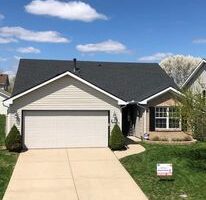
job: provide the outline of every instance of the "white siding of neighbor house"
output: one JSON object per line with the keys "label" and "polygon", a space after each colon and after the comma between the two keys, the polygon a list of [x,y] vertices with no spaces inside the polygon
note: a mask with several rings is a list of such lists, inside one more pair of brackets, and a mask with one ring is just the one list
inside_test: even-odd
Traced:
{"label": "white siding of neighbor house", "polygon": [[[40,88],[21,97],[15,100],[11,106],[10,106],[8,119],[7,130],[7,134],[11,127],[15,124],[19,130],[21,130],[22,110],[106,110],[110,111],[110,119],[112,118],[114,113],[116,113],[118,120],[119,125],[121,128],[121,110],[116,100],[114,100],[109,97],[69,76],[65,76]],[[112,123],[111,126],[112,129]]]}
{"label": "white siding of neighbor house", "polygon": [[194,91],[203,92],[201,91],[206,90],[206,65],[204,65],[193,77],[190,81],[188,85],[189,89],[192,89]]}
{"label": "white siding of neighbor house", "polygon": [[3,96],[5,95],[0,94],[0,114],[2,114],[6,115],[7,113],[7,106],[6,108],[3,104],[3,101],[8,97]]}

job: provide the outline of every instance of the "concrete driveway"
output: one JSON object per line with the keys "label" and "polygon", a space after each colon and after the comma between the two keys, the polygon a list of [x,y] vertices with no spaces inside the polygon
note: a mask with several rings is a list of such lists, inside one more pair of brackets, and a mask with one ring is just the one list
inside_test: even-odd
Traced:
{"label": "concrete driveway", "polygon": [[117,159],[113,153],[113,152],[106,148],[84,148],[80,149],[61,149],[39,150],[30,150],[24,153],[21,153],[15,168],[11,179],[3,200],[15,200],[19,199],[24,200],[70,200],[145,200],[147,199],[143,193]]}

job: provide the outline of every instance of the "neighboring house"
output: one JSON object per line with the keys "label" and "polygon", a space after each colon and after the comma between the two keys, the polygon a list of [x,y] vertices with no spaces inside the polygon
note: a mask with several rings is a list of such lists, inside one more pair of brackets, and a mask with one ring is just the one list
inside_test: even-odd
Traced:
{"label": "neighboring house", "polygon": [[9,93],[6,91],[0,88],[0,114],[2,114],[6,115],[7,114],[7,110],[8,108],[3,105],[3,101],[8,98],[10,97],[10,93]]}
{"label": "neighboring house", "polygon": [[7,110],[8,108],[3,105],[3,101],[8,98],[10,97],[10,95],[7,91],[9,86],[9,79],[7,74],[0,74],[0,114],[4,114],[5,115],[7,114]]}
{"label": "neighboring house", "polygon": [[30,148],[50,148],[73,147],[104,147],[108,146],[109,135],[115,123],[121,127],[125,135],[132,135],[138,137],[142,137],[144,133],[148,133],[156,131],[168,131],[164,134],[169,134],[173,131],[181,131],[181,126],[180,121],[176,118],[174,105],[181,94],[177,86],[174,82],[158,64],[144,63],[93,62],[85,61],[69,61],[47,60],[37,60],[21,59],[16,77],[12,96],[3,103],[9,107],[7,125],[7,134],[11,127],[15,124],[22,133],[25,147]]}
{"label": "neighboring house", "polygon": [[6,91],[8,91],[9,83],[9,79],[7,74],[0,74],[0,89],[2,89]]}
{"label": "neighboring house", "polygon": [[187,79],[183,85],[182,88],[188,90],[186,89],[190,89],[195,92],[195,91],[200,92],[206,97],[206,60],[204,59],[203,59]]}

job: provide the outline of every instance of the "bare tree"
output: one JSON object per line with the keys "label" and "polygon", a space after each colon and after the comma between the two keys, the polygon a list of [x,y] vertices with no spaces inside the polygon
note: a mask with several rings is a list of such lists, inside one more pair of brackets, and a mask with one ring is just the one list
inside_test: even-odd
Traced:
{"label": "bare tree", "polygon": [[16,76],[14,75],[9,75],[9,80],[10,84],[8,90],[8,92],[12,93],[13,89]]}
{"label": "bare tree", "polygon": [[176,55],[165,58],[161,61],[160,66],[167,72],[170,77],[172,77],[177,84],[177,85],[181,86],[186,80],[196,66],[200,63],[201,59],[202,58],[197,57],[180,55]]}

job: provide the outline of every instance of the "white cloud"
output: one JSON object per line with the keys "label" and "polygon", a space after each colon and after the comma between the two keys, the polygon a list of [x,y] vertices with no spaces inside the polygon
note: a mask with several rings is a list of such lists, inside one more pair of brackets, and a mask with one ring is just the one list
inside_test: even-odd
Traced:
{"label": "white cloud", "polygon": [[193,40],[193,43],[198,44],[205,44],[206,42],[206,38],[201,38]]}
{"label": "white cloud", "polygon": [[17,52],[22,53],[32,53],[37,54],[41,52],[39,49],[32,47],[20,47],[22,48],[18,48],[17,51]]}
{"label": "white cloud", "polygon": [[2,20],[6,17],[4,15],[0,13],[0,20]]}
{"label": "white cloud", "polygon": [[28,30],[24,28],[20,27],[1,27],[0,30],[0,34],[1,38],[5,39],[16,40],[13,38],[15,38],[27,41],[39,42],[58,43],[67,43],[70,41],[66,38],[61,36],[59,32],[53,31],[38,31]]}
{"label": "white cloud", "polygon": [[77,45],[76,48],[79,51],[83,53],[96,53],[100,52],[107,53],[116,53],[114,54],[120,53],[124,53],[128,51],[125,45],[117,41],[109,40],[98,43],[82,44]]}
{"label": "white cloud", "polygon": [[7,44],[13,42],[17,42],[17,40],[13,38],[8,37],[6,38],[0,37],[0,44]]}
{"label": "white cloud", "polygon": [[145,62],[156,62],[160,61],[165,58],[173,55],[174,54],[169,52],[163,53],[164,52],[159,52],[152,55],[148,56],[146,56],[142,57],[138,59],[138,61]]}
{"label": "white cloud", "polygon": [[22,58],[19,56],[14,55],[14,59],[18,61]]}
{"label": "white cloud", "polygon": [[4,62],[8,60],[7,58],[1,57],[0,58],[0,62]]}
{"label": "white cloud", "polygon": [[26,11],[29,13],[37,15],[47,15],[55,17],[58,17],[62,19],[73,20],[77,20],[86,22],[90,22],[95,20],[100,19],[106,20],[108,18],[106,16],[98,12],[88,4],[81,1],[74,1],[64,2],[56,0],[44,0],[46,1],[40,0],[33,0],[32,2],[25,6]]}

